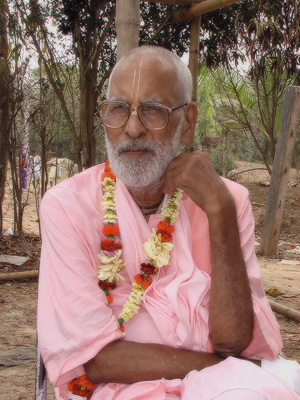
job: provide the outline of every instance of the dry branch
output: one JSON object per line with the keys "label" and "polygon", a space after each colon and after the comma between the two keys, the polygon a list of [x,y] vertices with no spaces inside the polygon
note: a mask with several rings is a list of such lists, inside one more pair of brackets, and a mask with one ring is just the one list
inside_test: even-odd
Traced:
{"label": "dry branch", "polygon": [[300,322],[300,312],[297,311],[293,309],[282,305],[277,303],[270,300],[269,301],[270,305],[273,311],[277,313],[295,320]]}
{"label": "dry branch", "polygon": [[39,272],[38,270],[34,270],[32,271],[15,272],[11,273],[4,273],[0,274],[0,281],[11,281],[18,280],[31,279],[38,278],[38,274]]}

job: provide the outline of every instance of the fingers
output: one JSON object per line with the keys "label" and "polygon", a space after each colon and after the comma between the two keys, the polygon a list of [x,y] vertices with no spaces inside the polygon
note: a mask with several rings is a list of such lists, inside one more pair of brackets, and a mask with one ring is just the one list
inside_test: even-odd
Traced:
{"label": "fingers", "polygon": [[182,154],[175,158],[169,165],[161,179],[164,193],[172,195],[177,188],[181,189],[200,207],[205,210],[209,207],[211,202],[216,202],[224,190],[224,185],[221,179],[215,170],[209,158],[206,153],[199,151]]}

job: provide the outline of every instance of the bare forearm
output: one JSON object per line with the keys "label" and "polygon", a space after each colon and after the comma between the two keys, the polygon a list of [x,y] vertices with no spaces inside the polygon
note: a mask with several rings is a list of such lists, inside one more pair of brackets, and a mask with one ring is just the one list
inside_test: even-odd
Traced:
{"label": "bare forearm", "polygon": [[163,379],[183,379],[187,373],[193,370],[201,370],[206,367],[216,364],[224,359],[216,354],[209,354],[174,348],[168,346],[157,344],[146,344],[138,343],[122,340],[118,340],[109,344],[100,351],[97,356],[84,365],[85,371],[89,380],[96,384],[112,382],[125,383],[129,384],[140,381]]}
{"label": "bare forearm", "polygon": [[211,263],[212,261],[211,284],[210,317],[212,343],[216,352],[229,355],[238,355],[248,346],[252,338],[253,326],[253,310],[250,287],[244,260],[240,245],[239,233],[233,200],[227,198],[224,202],[227,204],[226,210],[220,212],[216,211],[214,217],[210,217]]}
{"label": "bare forearm", "polygon": [[172,194],[177,187],[183,189],[195,203],[199,207],[206,213],[209,222],[212,266],[211,281],[210,318],[212,343],[215,351],[223,355],[237,355],[247,347],[252,337],[253,324],[252,305],[247,273],[240,245],[235,205],[230,193],[223,181],[217,174],[208,157],[204,152],[197,152],[179,155],[170,165],[163,176],[164,192]]}

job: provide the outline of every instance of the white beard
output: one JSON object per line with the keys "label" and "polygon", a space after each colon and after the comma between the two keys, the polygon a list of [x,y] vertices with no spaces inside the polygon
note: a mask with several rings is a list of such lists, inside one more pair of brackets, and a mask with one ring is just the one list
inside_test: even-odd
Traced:
{"label": "white beard", "polygon": [[[171,139],[167,140],[162,149],[160,142],[155,138],[150,144],[141,139],[128,137],[127,142],[120,144],[112,144],[109,140],[106,133],[105,137],[107,153],[110,162],[110,166],[115,175],[130,189],[137,191],[144,191],[146,187],[148,192],[156,191],[159,185],[159,180],[164,173],[170,162],[179,154],[180,150],[181,122],[174,133],[174,135]],[[122,152],[130,150],[145,150],[149,152],[145,157],[137,158],[130,158],[122,155]]]}

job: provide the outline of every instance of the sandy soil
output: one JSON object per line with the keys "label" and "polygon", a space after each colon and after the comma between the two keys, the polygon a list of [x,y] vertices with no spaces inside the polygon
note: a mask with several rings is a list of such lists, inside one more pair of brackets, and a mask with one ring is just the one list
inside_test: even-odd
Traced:
{"label": "sandy soil", "polygon": [[[286,204],[285,214],[280,237],[280,241],[276,258],[259,257],[265,290],[276,289],[282,294],[277,297],[270,297],[271,300],[300,311],[300,252],[297,248],[300,244],[300,188],[298,183],[296,171],[292,171]],[[36,342],[36,316],[37,280],[22,281],[5,282],[0,285],[0,362],[8,350],[27,350],[34,357]],[[20,267],[13,266],[9,264],[0,263],[0,273],[38,269],[39,263],[39,251],[40,247],[38,217],[36,206],[39,202],[32,187],[31,187],[25,194],[24,199],[27,203],[24,214],[24,229],[26,233],[25,237],[21,240],[15,237],[2,238],[0,242],[0,249],[2,254],[25,255],[29,257],[29,262]],[[33,360],[26,359],[11,367],[0,365],[0,376],[2,383],[0,394],[0,400],[29,400],[34,398],[35,364]],[[238,175],[238,181],[247,187],[249,191],[256,223],[256,232],[257,248],[258,250],[268,190],[268,186],[261,185],[269,181],[268,173],[262,169],[257,169]],[[275,314],[280,324],[284,345],[283,352],[286,357],[296,359],[300,362],[300,334],[299,323],[281,315]],[[5,230],[13,227],[13,220],[11,196],[8,189],[5,203],[7,212],[5,216],[4,225]],[[244,163],[238,163],[237,172],[255,168],[263,168],[262,164]],[[47,400],[54,400],[53,391],[49,383]]]}

